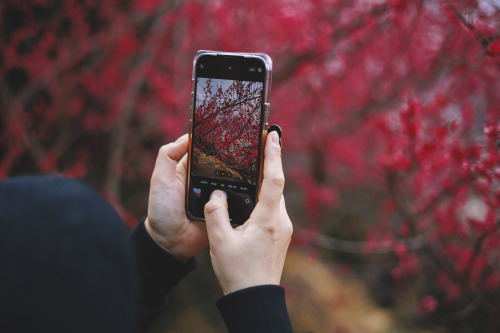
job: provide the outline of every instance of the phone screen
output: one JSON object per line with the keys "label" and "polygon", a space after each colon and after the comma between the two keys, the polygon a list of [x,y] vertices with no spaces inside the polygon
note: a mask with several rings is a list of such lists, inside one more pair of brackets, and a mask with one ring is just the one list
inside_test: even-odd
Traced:
{"label": "phone screen", "polygon": [[232,224],[242,224],[247,220],[256,204],[260,173],[260,165],[262,130],[264,123],[264,86],[266,82],[265,64],[257,59],[246,59],[242,57],[227,58],[218,56],[211,56],[206,58],[202,57],[198,60],[195,78],[192,123],[192,139],[190,161],[188,211],[196,218],[204,218],[204,207],[214,189],[223,190],[228,196],[229,216]]}

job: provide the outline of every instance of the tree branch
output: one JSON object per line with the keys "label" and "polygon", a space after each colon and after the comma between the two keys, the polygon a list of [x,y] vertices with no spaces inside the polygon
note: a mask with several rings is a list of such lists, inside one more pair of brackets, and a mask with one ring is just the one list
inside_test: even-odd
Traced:
{"label": "tree branch", "polygon": [[[474,24],[466,19],[453,4],[448,3],[449,8],[453,11],[455,15],[464,25],[466,27],[473,33],[475,37],[486,52],[486,54],[489,54],[488,51],[489,46],[493,41],[494,40],[500,36],[496,36],[486,37],[479,29],[475,29]],[[500,63],[498,61],[496,66],[500,67]]]}
{"label": "tree branch", "polygon": [[151,33],[144,46],[141,55],[139,56],[140,62],[130,75],[128,81],[125,86],[124,93],[125,98],[122,101],[119,108],[120,112],[115,125],[112,131],[109,146],[110,157],[105,178],[105,188],[108,194],[112,194],[116,203],[120,203],[120,190],[121,170],[128,133],[127,125],[132,115],[139,92],[142,85],[144,77],[156,54],[160,44],[162,35],[166,33],[165,24],[166,24],[161,15],[181,2],[177,1],[175,2],[165,2],[157,11],[151,29]]}

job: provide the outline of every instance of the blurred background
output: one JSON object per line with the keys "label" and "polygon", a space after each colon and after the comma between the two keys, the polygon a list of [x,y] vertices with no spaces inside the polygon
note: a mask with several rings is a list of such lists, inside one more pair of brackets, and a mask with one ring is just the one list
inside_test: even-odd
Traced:
{"label": "blurred background", "polygon": [[[158,148],[188,131],[192,60],[198,49],[268,53],[275,61],[271,99],[271,123],[279,123],[284,130],[283,158],[287,182],[285,197],[295,230],[283,277],[291,319],[296,332],[500,332],[500,127],[500,0],[252,0],[173,0],[169,1],[149,0],[9,0],[0,2],[0,179],[30,173],[59,173],[89,182],[114,205],[130,228],[147,212],[148,186]],[[198,256],[199,268],[173,290],[169,310],[157,320],[150,332],[220,332],[225,329],[214,303],[222,295],[211,267],[207,249]]]}

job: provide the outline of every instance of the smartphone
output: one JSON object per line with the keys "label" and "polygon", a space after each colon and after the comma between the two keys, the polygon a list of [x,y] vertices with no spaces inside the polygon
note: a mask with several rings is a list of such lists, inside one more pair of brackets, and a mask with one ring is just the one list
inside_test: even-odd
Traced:
{"label": "smartphone", "polygon": [[207,51],[198,51],[194,58],[193,66],[187,179],[186,184],[186,215],[191,219],[204,221],[204,207],[213,191],[217,189],[224,191],[227,195],[230,222],[235,225],[241,225],[248,219],[257,202],[262,178],[264,144],[266,139],[270,105],[269,101],[270,97],[272,66],[272,59],[265,54],[255,53],[238,53]]}

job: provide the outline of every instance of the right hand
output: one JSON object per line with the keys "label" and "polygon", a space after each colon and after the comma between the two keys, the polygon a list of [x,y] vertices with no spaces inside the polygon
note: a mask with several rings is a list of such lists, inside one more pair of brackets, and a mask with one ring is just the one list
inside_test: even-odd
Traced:
{"label": "right hand", "polygon": [[205,216],[209,240],[212,263],[215,273],[225,295],[248,287],[272,284],[279,286],[286,254],[293,230],[292,224],[286,211],[283,194],[284,182],[284,176],[281,161],[281,151],[278,134],[274,131],[268,134],[265,150],[264,167],[264,174],[259,200],[249,219],[241,226],[235,229],[230,225],[226,194],[216,189],[212,194],[210,200],[205,207]]}

